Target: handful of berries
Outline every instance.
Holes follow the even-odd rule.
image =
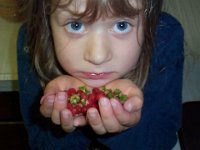
[[[81,115],[79,114],[85,115],[88,109],[92,107],[94,107],[98,109],[98,100],[99,102],[100,98],[105,97],[110,98],[108,99],[114,98],[118,99],[121,103],[123,103],[127,100],[128,96],[122,93],[121,90],[117,89],[113,90],[105,88],[107,87],[100,88],[102,89],[97,88],[93,88],[90,92],[85,86],[81,86],[77,89],[73,88],[71,88],[66,91],[68,99],[67,104],[67,108],[71,111],[74,116],[77,115]]]

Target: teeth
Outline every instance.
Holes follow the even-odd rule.
[[[104,73],[93,73],[90,75],[95,76],[99,76],[103,74]]]

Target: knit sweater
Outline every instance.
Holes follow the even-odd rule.
[[[21,111],[29,137],[29,142],[31,149],[48,150],[84,150],[88,148],[92,141],[97,141],[105,145],[108,149],[117,150],[170,150],[175,144],[177,140],[176,134],[181,125],[181,113],[182,91],[183,66],[184,58],[184,52],[183,43],[184,37],[183,30],[180,23],[173,17],[166,13],[161,13],[160,19],[157,27],[151,63],[150,69],[147,82],[144,88],[144,104],[142,110],[141,119],[137,125],[128,129],[128,130],[115,134],[109,134],[101,136],[97,135],[91,130],[89,126],[77,128],[76,130],[71,133],[66,133],[60,128],[62,127],[53,124],[50,119],[44,118],[39,111],[39,102],[43,91],[38,79],[38,76],[32,67],[30,57],[26,45],[26,28],[24,24],[20,29],[18,37],[17,46],[18,73],[19,83],[20,103]]]

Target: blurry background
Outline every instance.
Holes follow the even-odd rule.
[[[200,15],[200,1],[198,0],[189,1],[187,0],[165,0],[164,2],[164,6],[163,10],[164,10],[170,13],[178,19],[181,23],[184,29],[185,33],[185,64],[184,73],[183,92],[183,102],[187,101],[198,100],[200,101]]]
[[[0,91],[6,91],[17,90],[17,72],[16,51],[16,43],[18,30],[20,25],[21,25],[21,20],[23,19],[23,15],[20,10],[19,12],[18,6],[21,4],[17,3],[17,0],[16,0],[0,0]],[[25,0],[20,0],[23,1]]]

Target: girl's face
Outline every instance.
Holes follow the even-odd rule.
[[[134,18],[122,17],[101,17],[96,21],[90,24],[86,23],[84,19],[82,20],[77,20],[77,17],[72,15],[70,12],[65,9],[61,8],[57,8],[50,18],[53,37],[57,59],[64,70],[71,75],[79,79],[88,85],[92,87],[99,87],[104,85],[111,81],[122,77],[130,71],[135,68],[141,52],[141,47],[143,40],[142,20],[139,15],[135,16]],[[68,7],[71,11],[82,12],[86,9],[86,0],[74,0]],[[135,0],[130,0],[131,4],[135,4]]]

